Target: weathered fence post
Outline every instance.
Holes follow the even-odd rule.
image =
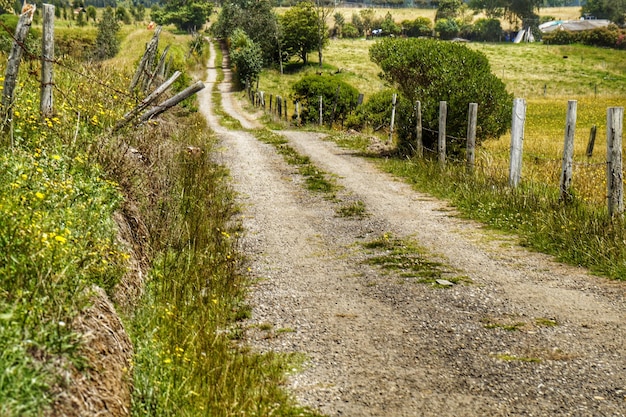
[[[281,96],[277,96],[276,99],[276,107],[277,111],[278,119],[280,119],[282,115],[282,98]]]
[[[392,97],[392,108],[390,124],[388,143],[392,143],[394,129],[395,119],[396,105],[397,99],[397,95],[395,92]]]
[[[321,95],[319,97],[319,125],[322,126],[323,126],[323,99]]]
[[[300,114],[299,101],[296,100],[295,105],[296,119],[297,125],[300,125],[301,120],[300,119]]]
[[[15,32],[14,39],[7,63],[2,95],[2,106],[3,118],[2,122],[5,127],[7,122],[12,118],[12,114],[13,94],[15,87],[23,50],[22,48],[28,34],[35,12],[36,6],[27,4],[27,9],[20,15]]]
[[[477,117],[478,103],[469,103],[468,116],[467,136],[466,159],[466,167],[468,172],[473,172],[475,163],[475,149],[476,139]]]
[[[146,72],[149,73],[149,66],[154,57],[158,46],[159,36],[162,29],[161,26],[157,26],[153,36],[147,45],[146,50],[131,81],[129,88],[130,91],[133,92]]]
[[[596,125],[593,125],[590,131],[589,140],[586,151],[586,155],[589,159],[590,158],[592,157],[595,144],[597,128]]]
[[[560,201],[569,201],[571,198],[570,190],[572,179],[572,170],[574,147],[574,137],[577,114],[577,101],[571,99],[568,104],[566,120],[562,166],[560,181]]]
[[[517,187],[521,178],[522,158],[524,131],[526,112],[526,100],[517,98],[514,101],[512,116],[511,139],[510,159],[509,180],[509,185],[512,187]]]
[[[443,101],[439,101],[439,115],[438,138],[438,149],[439,163],[442,168],[446,165],[446,130],[447,108],[447,102]]]
[[[622,148],[622,142],[624,107],[612,107],[607,110],[607,188],[608,210],[609,216],[621,215],[624,211],[623,198]]]
[[[284,107],[284,111],[285,121],[288,121],[288,103],[287,99],[284,99],[283,101]]]
[[[53,113],[53,72],[54,50],[54,13],[55,5],[43,4],[43,25],[42,48],[42,63],[41,86],[40,111],[43,118],[51,117]]]
[[[269,101],[269,110],[270,114],[272,113],[273,109],[273,94],[270,94]]]
[[[422,158],[424,149],[423,144],[423,140],[422,119],[421,104],[420,100],[415,102],[416,130],[416,153],[417,157]]]

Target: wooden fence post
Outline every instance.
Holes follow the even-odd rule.
[[[300,125],[300,114],[299,101],[296,101],[295,104],[296,119],[297,125]]]
[[[589,159],[590,158],[592,157],[595,144],[597,128],[596,125],[593,125],[590,131],[589,140],[586,151],[586,155]]]
[[[560,181],[560,201],[569,201],[571,198],[570,190],[572,181],[572,171],[574,147],[574,137],[577,114],[577,101],[571,99],[568,104],[566,120],[562,166]]]
[[[150,73],[149,72],[149,66],[154,57],[158,46],[159,36],[162,29],[161,26],[157,26],[155,30],[154,34],[152,38],[146,46],[146,50],[131,81],[129,88],[130,91],[133,92],[146,72]]]
[[[285,121],[288,121],[288,103],[287,99],[284,99],[283,101],[284,107],[284,111]]]
[[[423,156],[423,152],[424,148],[423,143],[422,116],[421,107],[421,102],[416,100],[415,105],[416,127],[416,153],[417,157],[422,158]]]
[[[439,163],[442,168],[446,166],[446,130],[447,108],[447,102],[443,101],[439,101],[439,115],[438,138],[438,149]]]
[[[43,25],[42,48],[42,65],[41,86],[40,109],[43,118],[51,117],[53,113],[53,72],[54,50],[54,13],[55,5],[43,4]]]
[[[512,187],[517,187],[521,178],[522,158],[524,131],[526,112],[526,100],[517,98],[514,101],[512,116],[511,139],[510,159],[509,180],[509,185]]]
[[[467,171],[471,173],[474,171],[475,159],[476,130],[477,126],[477,119],[478,103],[469,103],[468,116],[467,136],[466,159],[466,163]]]
[[[322,126],[323,126],[323,99],[321,95],[319,97],[319,125]]]
[[[23,52],[23,46],[29,31],[36,9],[35,5],[27,5],[28,9],[21,14],[18,21],[15,32],[14,39],[7,63],[2,95],[2,106],[3,118],[2,122],[5,127],[7,122],[12,118],[12,113],[13,95]]]
[[[397,95],[395,92],[392,97],[392,108],[390,126],[389,134],[388,143],[392,143],[394,129],[395,119],[396,105],[397,99]]]
[[[621,215],[624,211],[623,196],[622,150],[622,142],[624,107],[612,107],[607,110],[607,188],[608,210],[609,216]]]

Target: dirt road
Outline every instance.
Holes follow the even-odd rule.
[[[254,313],[247,332],[249,343],[257,349],[304,353],[308,359],[306,369],[290,377],[290,389],[300,402],[330,416],[556,416],[626,416],[626,285],[591,276],[584,270],[562,265],[541,254],[530,253],[516,245],[514,237],[506,237],[484,230],[479,224],[459,219],[448,206],[378,171],[371,163],[308,132],[280,131],[301,154],[308,155],[319,168],[335,175],[345,198],[364,202],[368,217],[338,217],[336,203],[306,192],[294,168],[287,165],[271,146],[261,143],[247,132],[222,129],[213,113],[210,92],[217,76],[210,60],[207,87],[200,95],[201,109],[223,142],[221,161],[229,167],[243,210],[244,248],[251,260],[252,273],[259,279],[250,298]],[[453,276],[462,278],[458,284],[444,288],[402,276],[401,270],[386,271],[366,261],[374,256],[362,244],[391,237],[423,246],[426,258],[444,261]],[[249,129],[257,123],[240,109],[229,90],[229,72],[221,86],[223,108]],[[389,254],[381,249],[378,256]]]

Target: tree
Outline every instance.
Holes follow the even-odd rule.
[[[205,0],[170,0],[161,8],[153,8],[151,16],[156,23],[161,25],[168,24],[174,24],[179,29],[187,32],[201,29],[208,19],[213,10],[213,5]]]
[[[248,82],[252,82],[257,79],[263,67],[263,58],[261,48],[253,41],[252,41],[242,29],[236,29],[230,39],[230,54],[231,64],[239,80],[242,85]]]
[[[92,5],[91,5],[86,8],[86,15],[88,21],[90,19],[95,22],[97,18],[97,12],[96,8]]]
[[[237,1],[224,4],[216,22],[211,26],[211,30],[214,36],[226,39],[231,37],[236,28],[240,28],[260,47],[263,53],[264,64],[268,65],[274,62],[280,62],[279,43],[281,39],[281,32],[279,26],[278,19],[269,0],[251,1],[239,0]]]
[[[582,7],[581,12],[582,16],[589,15],[601,19],[608,19],[618,24],[622,25],[625,23],[626,7],[626,0],[587,0],[586,4]]]
[[[489,62],[484,54],[470,49],[463,44],[446,42],[430,39],[408,39],[386,38],[376,42],[369,50],[371,60],[381,67],[383,79],[392,84],[411,104],[418,100],[422,103],[424,132],[424,145],[431,147],[436,143],[438,126],[438,106],[440,101],[448,101],[447,133],[452,136],[459,138],[465,137],[468,105],[472,102],[478,103],[479,109],[477,132],[477,141],[498,137],[506,131],[510,125],[511,119],[512,96],[508,94],[502,81],[492,74]],[[399,133],[401,142],[408,144],[413,140],[414,128],[409,128]],[[415,126],[410,111],[401,115],[406,121],[405,126]],[[463,145],[456,138],[449,141],[451,152]]]
[[[543,5],[543,0],[470,0],[469,7],[477,11],[482,11],[490,18],[506,17],[511,21],[517,19],[521,20],[524,27],[531,26],[537,26],[539,21],[538,15],[536,14],[536,10]]]
[[[131,16],[127,9],[126,8],[122,6],[118,6],[115,12],[115,16],[117,20],[122,22],[127,25],[131,24]]]
[[[317,18],[317,46],[319,67],[321,68],[323,64],[323,50],[329,41],[327,21],[329,16],[333,15],[335,8],[335,2],[331,0],[315,0],[315,7]]]
[[[318,44],[318,16],[313,4],[307,1],[298,3],[286,11],[280,19],[284,35],[284,51],[289,56],[297,56],[301,58],[304,64],[308,64],[308,53],[317,50]]]
[[[118,53],[120,46],[120,42],[117,38],[117,34],[120,30],[120,26],[115,18],[113,9],[109,6],[104,11],[101,19],[97,25],[98,29],[96,39],[96,44],[94,54],[95,59],[102,60],[114,57]]]
[[[463,4],[462,0],[441,0],[438,2],[438,6],[435,18],[435,21],[442,19],[453,19],[458,17],[460,11]]]

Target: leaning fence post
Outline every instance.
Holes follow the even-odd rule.
[[[594,124],[591,128],[590,132],[589,139],[586,151],[586,155],[589,159],[590,158],[592,157],[595,144],[597,128]]]
[[[396,106],[397,98],[397,94],[394,93],[392,97],[392,108],[390,126],[388,143],[392,143],[395,119]]]
[[[158,46],[159,37],[162,29],[161,26],[157,26],[153,35],[153,36],[147,45],[143,56],[142,57],[129,87],[129,91],[133,92],[139,83],[139,82],[145,74],[150,72],[149,70],[149,66]]]
[[[421,102],[416,100],[415,105],[416,127],[416,154],[419,158],[423,158],[423,138],[422,121]]]
[[[560,181],[560,201],[567,201],[571,199],[570,189],[572,180],[572,170],[574,146],[574,137],[577,113],[577,102],[573,100],[568,101],[568,106],[566,120],[562,166]]]
[[[475,163],[475,147],[476,139],[477,117],[478,103],[469,103],[468,116],[467,137],[466,160],[466,166],[468,172],[473,172]]]
[[[446,129],[447,107],[447,102],[443,101],[439,101],[439,115],[438,138],[438,147],[439,163],[441,167],[444,167],[446,163]]]
[[[17,78],[23,50],[22,48],[28,34],[36,9],[35,5],[26,4],[27,10],[20,15],[15,31],[14,40],[7,63],[3,88],[2,102],[3,124],[12,118],[13,93],[15,88]]]
[[[42,66],[41,85],[40,112],[44,118],[52,116],[53,112],[53,72],[54,50],[54,13],[55,5],[43,4],[43,25],[42,48]]]
[[[509,178],[509,185],[512,187],[517,187],[520,181],[521,175],[524,129],[526,114],[526,100],[518,98],[514,100],[512,116],[511,139],[510,159]]]
[[[622,161],[622,141],[623,125],[624,107],[612,107],[607,110],[607,188],[608,212],[611,217],[618,214],[622,214],[624,210],[623,199],[623,184]]]

